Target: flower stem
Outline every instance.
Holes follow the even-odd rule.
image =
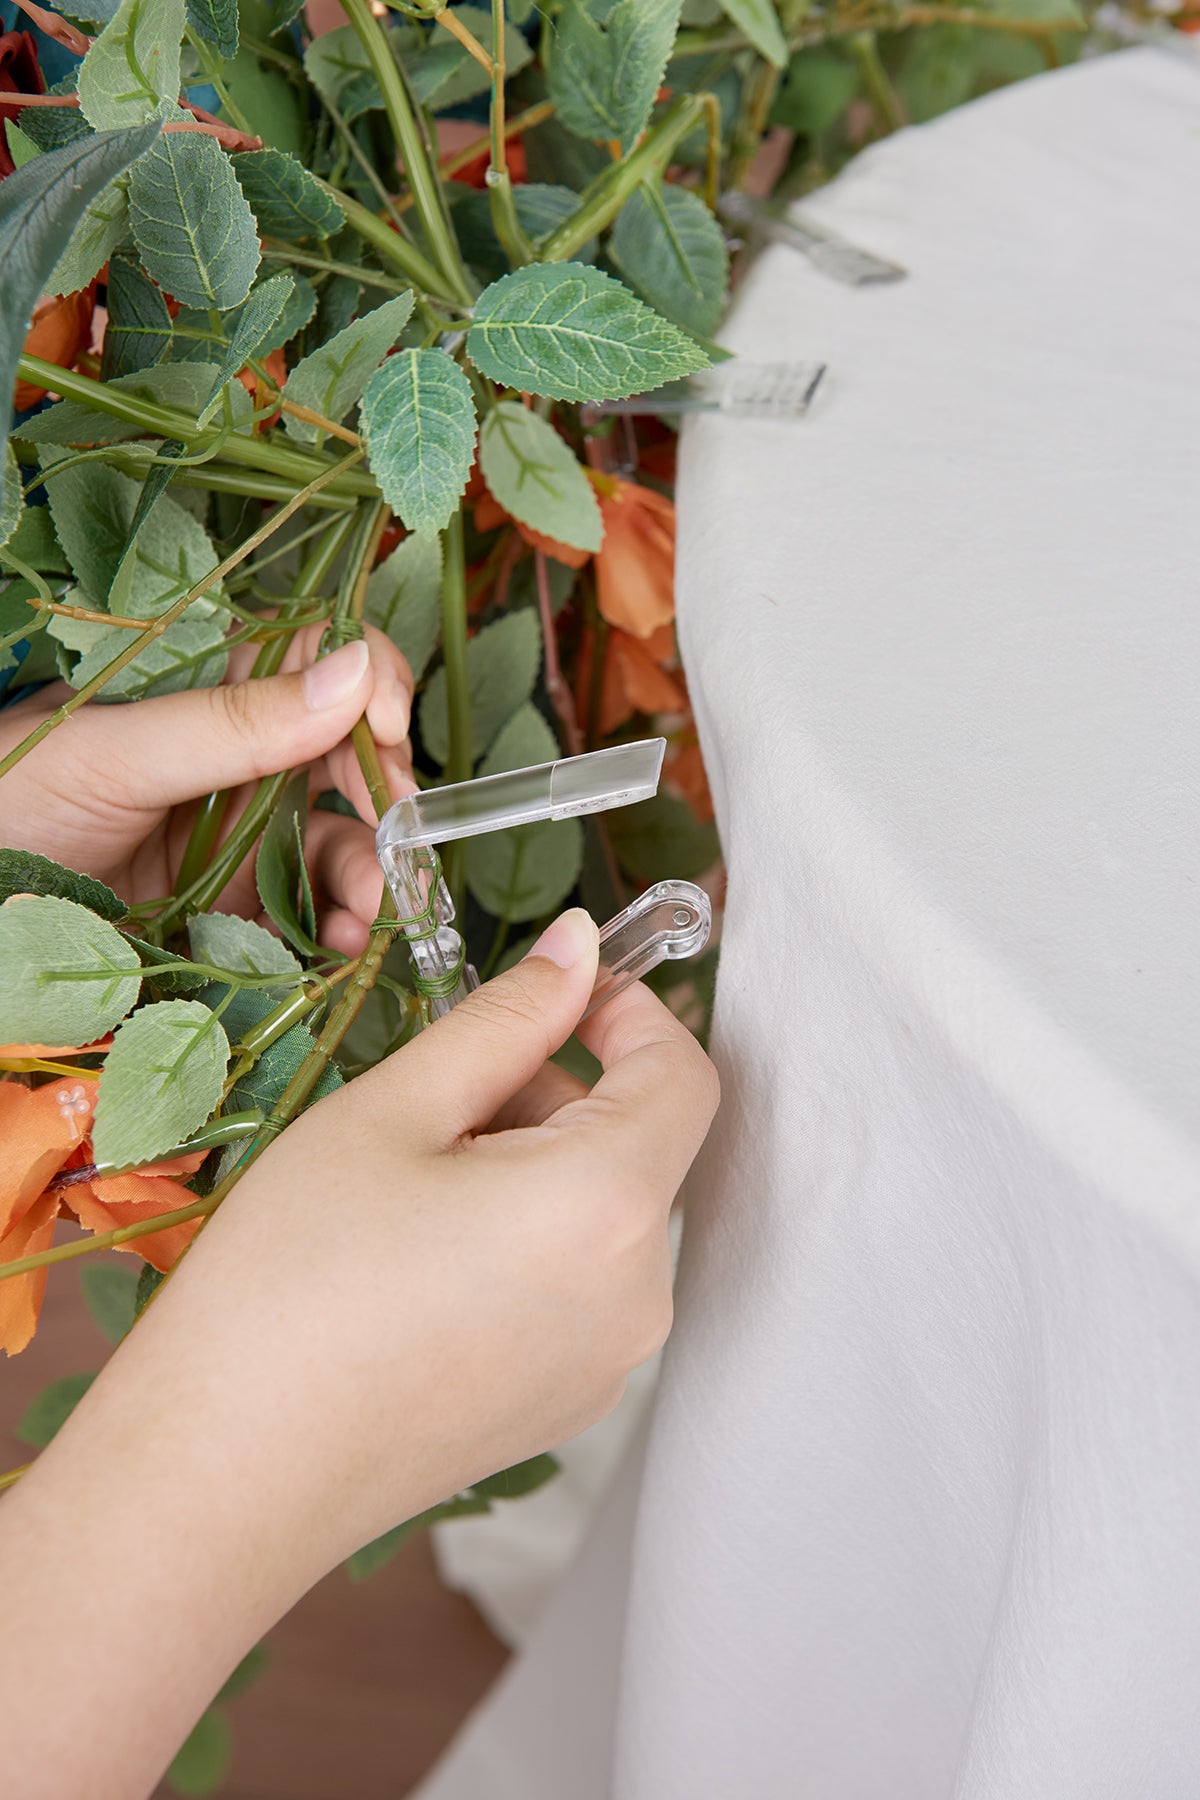
[[[552,262],[572,259],[593,236],[609,225],[638,186],[663,174],[677,145],[704,119],[703,96],[686,94],[671,103],[659,123],[627,158],[604,171],[583,191],[578,208],[542,242],[536,253],[539,261]]]
[[[534,254],[534,246],[522,227],[516,208],[512,185],[507,166],[505,112],[506,57],[504,0],[492,0],[493,52],[491,60],[490,163],[486,178],[490,217],[497,237],[512,267],[520,267],[530,262]]]

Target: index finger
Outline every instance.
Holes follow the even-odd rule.
[[[673,1197],[703,1142],[719,1102],[720,1092],[716,1069],[691,1033],[647,987],[637,983],[618,995],[578,1027],[578,1037],[601,1062],[604,1072],[590,1093],[547,1121],[547,1128],[592,1131],[597,1135],[597,1154],[626,1179],[653,1182]]]

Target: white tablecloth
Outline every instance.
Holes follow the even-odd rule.
[[[832,372],[811,416],[796,426],[705,419],[689,429],[682,482],[681,631],[732,876],[714,1036],[726,1100],[690,1196],[677,1313],[644,1465],[629,1463],[578,1567],[559,1590],[529,1648],[424,1792],[425,1800],[1189,1800],[1200,1786],[1200,78],[1178,59],[1139,50],[1037,80],[886,142],[810,204],[818,218],[912,271],[901,285],[848,292],[781,248],[757,264],[727,338],[751,358],[827,358]]]

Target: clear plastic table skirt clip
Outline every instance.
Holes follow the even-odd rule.
[[[533,822],[580,816],[642,801],[656,793],[666,740],[653,738],[427,791],[399,800],[385,815],[377,831],[376,848],[413,959],[415,983],[429,1019],[443,1016],[480,984],[475,968],[467,961],[465,943],[453,926],[455,911],[435,845]],[[706,947],[711,926],[711,903],[702,889],[686,881],[663,881],[652,886],[600,929],[600,968],[586,1016],[665,960],[694,956]]]

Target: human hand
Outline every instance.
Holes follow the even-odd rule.
[[[593,1091],[544,1060],[570,1033],[590,994],[597,966],[596,926],[579,912],[560,919],[519,966],[485,987],[399,1052],[304,1114],[245,1176],[0,1515],[0,1712],[9,1768],[27,1800],[124,1800],[147,1791],[203,1706],[242,1654],[307,1587],[360,1544],[486,1474],[562,1442],[610,1410],[630,1370],[663,1342],[672,1313],[667,1214],[716,1108],[716,1074],[691,1036],[645,987],[628,988],[579,1029],[605,1070]],[[77,1698],[71,1734],[54,1731],[50,1695],[67,1689]],[[104,1520],[104,1558],[78,1524],[81,1493],[90,1519]]]
[[[170,894],[201,797],[218,789],[234,789],[222,826],[227,836],[263,776],[307,766],[312,792],[336,786],[373,826],[375,816],[348,733],[365,712],[394,799],[414,790],[407,737],[413,684],[406,660],[383,634],[368,626],[365,638],[317,661],[322,624],[297,632],[278,675],[245,681],[254,652],[248,645],[233,654],[229,683],[124,705],[85,705],[25,756],[0,782],[0,844],[33,850],[108,882],[129,904]],[[349,955],[361,952],[381,899],[382,879],[367,826],[339,814],[317,812],[311,818],[307,844],[318,903],[321,944]],[[0,756],[7,752],[67,698],[70,690],[57,682],[0,713]],[[216,902],[219,909],[254,916],[260,911],[249,858]]]

